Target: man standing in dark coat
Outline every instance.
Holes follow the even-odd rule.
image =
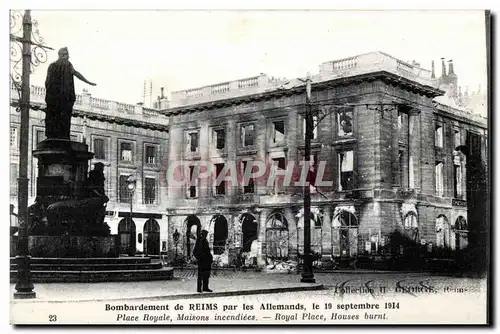
[[[74,84],[74,76],[86,83],[95,87],[96,84],[87,80],[86,78],[73,68],[73,66],[69,60],[69,52],[67,48],[61,48],[58,53],[59,59],[49,65],[45,82],[46,92],[45,103],[46,101],[45,131],[47,139],[70,139],[70,131],[72,110],[76,99]]]
[[[198,265],[197,291],[201,293],[202,291],[209,292],[213,292],[209,288],[209,280],[212,262],[213,262],[213,256],[212,256],[207,238],[208,232],[207,230],[202,230],[200,237],[197,240],[193,252],[193,254],[197,261]]]

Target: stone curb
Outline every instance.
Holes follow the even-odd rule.
[[[315,273],[328,274],[336,274],[334,273],[343,274],[412,274],[410,273],[419,274],[429,274],[428,272],[412,271],[407,270],[403,271],[378,270],[334,270],[328,271],[326,270],[322,271],[318,270],[313,272]]]
[[[328,270],[319,270],[314,270],[314,273],[329,274],[336,274],[334,273],[343,274],[408,274],[412,273],[419,274],[430,274],[428,275],[437,274],[447,274],[449,273],[431,272],[427,271],[405,270],[381,270],[359,269],[350,269]],[[261,273],[262,275],[277,274],[275,275],[288,274],[300,274],[300,272],[294,271],[290,273],[284,272],[277,272],[262,270],[258,271],[258,270],[251,269],[235,271],[231,268],[212,268],[212,272],[215,271],[227,271],[242,272]],[[198,270],[196,268],[174,267],[174,278],[175,276],[175,271],[182,272],[192,270]]]
[[[53,300],[43,299],[39,300],[35,299],[27,300],[10,300],[11,303],[63,303],[96,302],[112,302],[123,301],[146,300],[150,301],[157,300],[167,300],[190,299],[210,298],[217,297],[239,296],[257,294],[266,294],[279,293],[303,291],[311,291],[324,289],[324,284],[306,284],[308,285],[276,288],[258,289],[241,290],[217,292],[199,293],[193,293],[172,295],[156,296],[132,297],[101,299],[64,300]]]

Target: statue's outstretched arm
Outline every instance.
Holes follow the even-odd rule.
[[[82,81],[90,85],[95,86],[96,86],[96,84],[87,80],[82,74],[75,70],[74,73],[75,76]]]

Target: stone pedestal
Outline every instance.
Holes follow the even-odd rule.
[[[33,151],[33,156],[38,158],[37,197],[41,198],[48,205],[58,201],[80,198],[84,196],[84,187],[86,182],[89,165],[89,160],[93,158],[93,153],[88,151],[88,145],[82,143],[65,140],[50,139],[39,143],[37,149]]]
[[[92,193],[88,180],[89,160],[93,158],[93,153],[89,152],[86,144],[67,140],[49,139],[39,143],[33,154],[38,160],[37,197],[34,205],[29,208],[29,220],[30,224],[29,249],[31,255],[38,257],[72,257],[79,258],[117,256],[114,237],[110,236],[109,227],[104,223],[105,205],[108,199]]]

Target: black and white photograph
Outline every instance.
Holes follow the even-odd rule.
[[[487,325],[491,323],[491,184],[490,87],[490,12],[486,10],[401,10],[181,9],[112,9],[10,9],[9,132],[9,178],[5,177],[5,192],[9,191],[10,321],[12,325],[305,325]]]

